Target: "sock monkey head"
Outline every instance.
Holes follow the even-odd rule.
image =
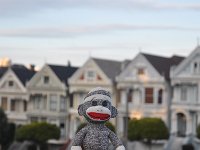
[[[84,99],[82,104],[80,104],[78,108],[78,112],[80,116],[84,116],[88,122],[99,123],[103,123],[107,121],[111,118],[113,118],[117,116],[117,110],[111,103],[111,93],[102,88],[99,87],[92,90],[88,93]]]

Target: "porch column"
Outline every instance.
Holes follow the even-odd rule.
[[[170,133],[173,134],[177,134],[177,116],[175,112],[173,110],[171,120],[171,129]]]

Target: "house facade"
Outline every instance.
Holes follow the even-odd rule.
[[[2,71],[0,82],[0,105],[7,115],[9,121],[15,123],[16,125],[20,125],[25,124],[28,122],[27,113],[27,107],[29,98],[26,86],[27,81],[29,81],[35,73],[35,71],[27,69],[25,66],[21,65],[13,65],[11,66],[6,68],[2,68],[0,69],[5,71],[4,72]]]
[[[171,69],[171,82],[173,89],[173,95],[171,107],[172,115],[172,126],[171,133],[177,136],[182,137],[190,135],[196,136],[196,129],[198,124],[199,126],[200,122],[200,96],[199,98],[200,92],[200,47],[197,47],[184,61],[177,66]]]
[[[69,80],[69,84],[70,90],[69,89],[71,100],[69,112],[70,114],[70,131],[71,131],[70,135],[71,139],[74,135],[77,128],[80,123],[84,121],[83,117],[79,117],[77,109],[78,109],[78,105],[81,104],[84,98],[89,91],[94,88],[99,86],[104,88],[108,90],[112,93],[113,105],[115,105],[115,102],[117,95],[115,84],[115,79],[116,75],[120,73],[121,67],[121,62],[109,60],[93,58],[89,58],[81,68],[79,68]],[[113,123],[116,123],[113,121],[112,119]]]
[[[61,138],[66,138],[68,131],[68,112],[67,105],[68,98],[67,100],[68,94],[68,83],[67,81],[70,76],[75,72],[77,68],[76,67],[66,66],[61,66],[45,64],[41,70],[34,75],[32,79],[28,82],[27,87],[29,98],[28,113],[27,111],[28,121],[31,122],[39,122],[44,121],[49,123],[56,124],[61,130]]]
[[[141,53],[139,53],[117,77],[117,88],[120,93],[120,100],[118,103],[118,107],[119,115],[117,123],[118,127],[118,134],[123,137],[126,129],[126,122],[127,114],[129,118],[134,118],[139,119],[145,117],[156,117],[160,118],[169,126],[170,118],[169,109],[170,105],[171,91],[169,79],[169,70],[172,65],[181,62],[182,58],[176,56],[169,58],[157,56]]]

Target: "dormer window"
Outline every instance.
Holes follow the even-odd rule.
[[[145,68],[138,68],[137,73],[139,75],[144,75],[145,74],[144,69]]]
[[[8,85],[9,87],[13,87],[14,83],[11,79],[9,82],[8,80]]]
[[[88,70],[87,73],[87,79],[90,80],[94,80],[95,78],[95,72],[92,70]]]
[[[48,84],[49,82],[49,76],[44,76],[43,80],[44,82],[44,84]]]

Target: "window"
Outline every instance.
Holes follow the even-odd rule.
[[[186,101],[187,99],[187,87],[186,86],[182,86],[181,89],[181,101]]]
[[[47,120],[47,118],[45,117],[41,117],[41,122],[46,122]]]
[[[38,117],[32,117],[30,118],[31,122],[38,122]]]
[[[49,76],[44,76],[44,84],[48,84],[49,82]]]
[[[132,102],[133,97],[133,93],[132,89],[130,89],[127,94],[127,98],[128,102]]]
[[[194,62],[193,66],[194,64],[193,68],[194,66],[194,73],[198,73],[198,63],[196,62]]]
[[[11,111],[15,111],[16,109],[16,100],[12,99],[11,100]]]
[[[66,109],[66,104],[65,101],[66,103],[65,98],[64,96],[60,96],[60,111],[65,111]]]
[[[163,92],[163,90],[161,88],[158,92],[158,104],[162,104]]]
[[[153,103],[153,88],[145,88],[145,103]]]
[[[11,79],[9,82],[8,80],[8,86],[11,87],[15,84],[14,83]]]
[[[7,103],[8,105],[7,101],[7,97],[2,97],[1,102],[1,107],[5,112],[7,109]]]
[[[24,105],[24,111],[27,111],[27,101],[24,101],[23,105],[24,103],[23,107]]]
[[[90,69],[87,73],[87,79],[90,80],[94,80],[95,78],[95,72],[91,70]]]
[[[33,97],[34,99],[34,109],[42,109],[42,99],[41,94],[37,94]]]
[[[56,111],[57,109],[57,102],[56,95],[50,95],[50,110],[52,111]]]
[[[138,68],[137,73],[139,75],[144,75],[144,68]]]

